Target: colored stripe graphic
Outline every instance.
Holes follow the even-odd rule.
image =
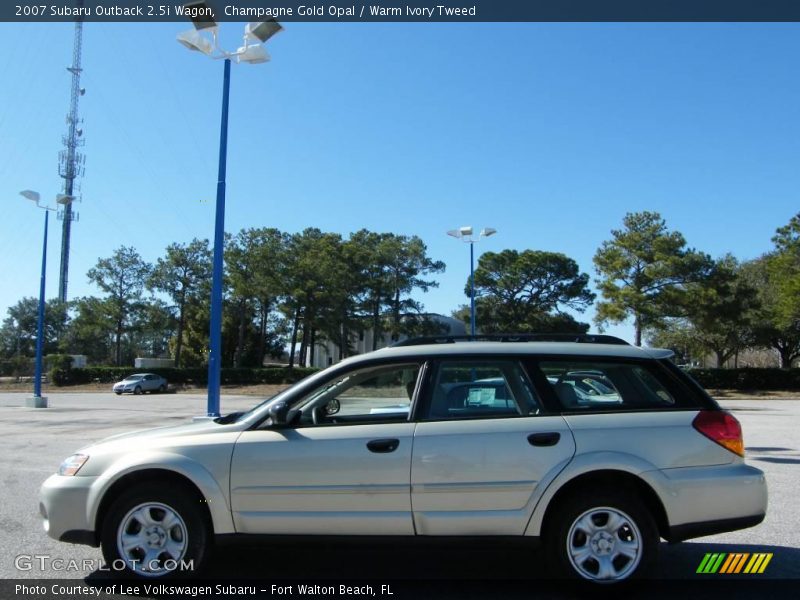
[[[735,564],[738,559],[739,555],[734,553],[727,555],[727,558],[722,565],[719,571],[721,573],[728,573],[732,568]]]
[[[748,553],[739,554],[740,558],[732,568],[730,572],[735,573],[740,573],[747,559],[751,555]]]
[[[760,553],[752,555],[753,557],[745,569],[743,573],[763,573],[771,559],[773,555],[772,553]]]
[[[726,553],[707,553],[697,570],[697,573],[713,574],[717,572],[720,566],[727,555]]]
[[[760,574],[764,572],[768,564],[773,557],[773,553],[706,553],[695,573],[710,574],[737,574],[741,573],[748,574]]]
[[[705,569],[712,555],[713,554],[707,553],[706,553],[703,559],[698,567],[696,571],[696,573],[705,573]]]

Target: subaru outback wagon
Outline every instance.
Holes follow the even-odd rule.
[[[227,415],[214,420],[116,436],[80,450],[42,485],[40,508],[48,535],[61,541],[101,546],[108,565],[133,576],[157,578],[203,567],[217,536],[285,535],[306,536],[505,536],[538,540],[554,574],[610,583],[645,574],[654,564],[660,537],[671,542],[754,526],[766,516],[767,492],[763,472],[746,464],[740,423],[670,361],[670,351],[637,348],[609,336],[506,336],[490,341],[443,338],[415,340],[345,360],[307,378],[247,412]]]

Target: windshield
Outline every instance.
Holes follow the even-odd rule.
[[[271,402],[276,402],[288,396],[290,392],[293,392],[300,387],[304,387],[330,375],[330,368],[329,368],[313,374],[293,384],[284,390],[272,396],[265,399],[257,404],[247,411],[237,415],[233,420],[226,420],[222,422],[236,422],[250,418],[256,413],[259,412]],[[229,418],[234,415],[228,415]],[[225,420],[225,417],[220,418]]]
[[[124,381],[138,381],[142,379],[142,376],[140,375],[133,375],[135,376],[130,376],[124,379]]]

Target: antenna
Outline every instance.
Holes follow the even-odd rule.
[[[65,302],[67,298],[71,230],[72,222],[78,220],[78,213],[73,211],[72,204],[75,199],[76,179],[84,174],[85,157],[78,149],[84,145],[82,121],[78,116],[78,99],[85,93],[85,89],[80,87],[82,48],[82,21],[79,16],[75,22],[72,65],[66,69],[72,74],[69,112],[66,119],[68,133],[62,137],[63,149],[59,153],[59,174],[64,180],[64,191],[59,202],[64,207],[57,213],[62,222],[62,236],[59,285],[59,300]],[[83,7],[83,0],[77,0],[78,9]]]

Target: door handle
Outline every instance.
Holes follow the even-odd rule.
[[[376,440],[372,440],[367,443],[367,447],[371,452],[378,453],[390,453],[397,449],[400,443],[398,439],[378,439]]]
[[[560,439],[560,433],[556,432],[548,432],[544,433],[538,433],[530,434],[527,438],[528,442],[533,446],[542,447],[553,446],[557,444]]]

